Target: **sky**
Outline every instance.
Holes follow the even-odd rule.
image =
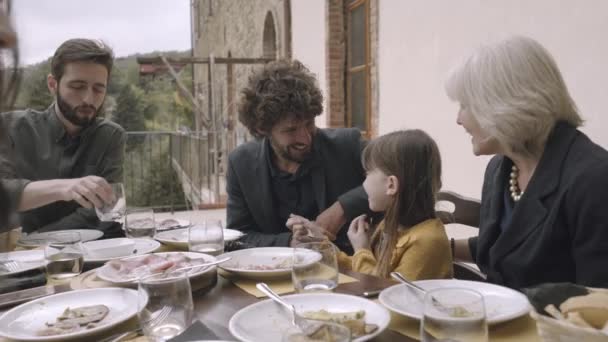
[[[51,56],[60,44],[68,39],[77,37],[101,39],[113,48],[117,57],[160,50],[186,50],[191,48],[190,31],[190,0],[13,0],[13,21],[18,33],[21,65],[26,65],[42,61]]]

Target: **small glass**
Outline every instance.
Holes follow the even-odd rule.
[[[215,256],[224,253],[224,241],[223,228],[221,220],[206,220],[202,223],[195,223],[189,228],[188,243],[189,251],[203,253]]]
[[[420,324],[421,341],[426,342],[432,342],[439,341],[448,342],[457,341],[488,342],[488,327],[483,296],[478,292],[470,289],[458,288],[437,288],[427,292],[424,299],[424,306],[423,317]]]
[[[121,222],[125,214],[126,208],[126,201],[124,188],[123,183],[111,183],[110,185],[112,189],[112,203],[106,204],[100,208],[95,208],[98,218],[102,221],[114,221]]]
[[[312,335],[305,335],[300,328],[294,326],[286,331],[282,338],[282,342],[314,341],[323,341],[346,342],[351,342],[351,332],[349,328],[342,324],[327,322],[322,322],[324,323],[322,327]]]
[[[319,242],[314,242],[297,244],[294,249],[293,256],[292,280],[296,292],[323,291],[330,291],[337,287],[338,283],[338,268],[336,247],[330,241],[323,241]]]
[[[80,233],[76,232],[61,232],[53,234],[51,239],[45,246],[44,252],[45,258],[45,268],[48,279],[60,280],[74,277],[78,275],[82,272],[84,264],[83,252]]]
[[[154,216],[154,211],[150,209],[129,208],[126,212],[124,225],[126,236],[130,238],[153,238],[156,232],[157,226]]]
[[[190,283],[186,271],[177,270],[167,273],[156,273],[139,279],[138,284],[138,315],[141,326],[145,335],[149,341],[156,342],[161,342],[166,341],[178,335],[188,328],[192,322],[193,312],[193,301]]]

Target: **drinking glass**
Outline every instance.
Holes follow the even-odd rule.
[[[322,241],[320,242],[313,242],[297,244],[293,251],[292,279],[294,287],[297,292],[318,291],[332,291],[338,284],[338,268],[336,247],[330,241]]]
[[[205,253],[214,256],[224,253],[224,241],[223,228],[221,220],[206,220],[202,223],[194,223],[189,229],[188,242],[189,250],[193,252]]]
[[[483,296],[478,292],[470,289],[458,288],[437,288],[427,292],[424,299],[424,306],[423,317],[420,324],[420,331],[422,342],[433,342],[437,341],[448,342],[459,341],[488,342],[488,327],[487,323]]]
[[[186,271],[177,270],[167,273],[156,273],[139,279],[138,284],[138,315],[141,326],[145,335],[150,341],[157,342],[166,341],[179,334],[188,328],[191,323],[193,314],[193,301],[190,283]]]
[[[78,275],[82,272],[84,263],[83,252],[80,233],[76,232],[59,232],[52,235],[51,239],[45,246],[44,252],[45,256],[45,266],[47,278],[58,280],[70,278]]]
[[[152,209],[138,208],[129,208],[126,212],[124,225],[126,236],[130,238],[153,238],[156,232],[156,228],[157,224],[154,217],[154,212]]]
[[[120,222],[125,214],[126,208],[126,201],[124,188],[123,183],[111,183],[112,193],[113,194],[111,203],[107,204],[100,208],[95,208],[98,218],[102,221],[115,221]]]

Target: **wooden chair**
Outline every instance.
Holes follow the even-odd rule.
[[[437,209],[437,214],[444,224],[456,223],[478,228],[479,226],[480,201],[475,199],[465,197],[450,191],[442,191],[438,193],[438,202],[450,202],[453,206],[453,211],[445,210],[442,208]],[[466,280],[486,281],[486,276],[474,267],[466,263],[458,261],[454,261],[453,265],[454,269],[454,278]]]

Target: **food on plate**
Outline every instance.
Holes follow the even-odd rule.
[[[160,222],[159,225],[159,229],[161,230],[172,229],[170,228],[180,227],[180,223],[177,220],[173,219],[169,218],[171,219],[166,219]]]
[[[97,326],[99,322],[103,320],[108,314],[110,310],[106,305],[94,305],[92,306],[88,306],[73,308],[66,308],[61,315],[57,317],[55,322],[46,322],[46,328],[42,329],[37,332],[37,336],[52,336],[72,333],[80,330],[93,328]]]
[[[231,268],[245,270],[254,270],[269,271],[286,269],[290,269],[292,266],[292,262],[291,257],[272,257],[272,264],[241,264],[239,261],[228,264],[224,264],[224,268]]]
[[[290,342],[332,342],[344,340],[344,337],[338,332],[332,330],[333,326],[323,324],[315,331],[307,335],[303,333],[298,333],[289,335],[288,340]]]
[[[156,222],[150,218],[142,218],[144,219],[139,219],[127,221],[127,224],[129,228],[143,228],[154,227],[156,224]]]
[[[587,325],[601,330],[608,323],[608,292],[592,292],[583,296],[577,296],[569,298],[560,305],[560,310],[563,316],[574,324],[582,326],[586,323]]]
[[[109,261],[104,267],[109,267],[111,271],[113,278],[117,278],[122,280],[127,281],[151,274],[165,272],[169,272],[177,269],[194,266],[201,264],[206,263],[205,259],[201,258],[193,259],[181,253],[163,255],[152,254],[132,258]]]
[[[320,310],[314,311],[303,312],[302,314],[305,318],[323,321],[327,321],[344,325],[350,329],[352,337],[355,338],[363,336],[372,333],[378,329],[377,324],[367,324],[365,321],[365,311],[363,310],[348,312],[332,312],[325,310]]]

